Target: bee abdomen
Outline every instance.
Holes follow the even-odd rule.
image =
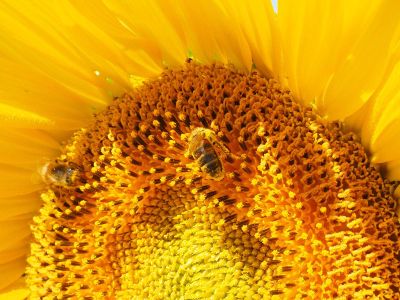
[[[213,148],[209,143],[204,144],[204,149],[202,146],[203,153],[198,157],[197,161],[202,171],[208,174],[215,179],[220,178],[223,174],[223,169],[222,164],[217,154]]]
[[[223,172],[222,165],[220,161],[217,157],[213,157],[215,158],[204,163],[201,167],[202,170],[207,173],[212,177],[219,177],[221,176]]]
[[[213,161],[217,161],[219,160],[215,153],[206,153],[202,155],[198,158],[198,162],[200,166],[201,167],[202,167],[207,164]]]

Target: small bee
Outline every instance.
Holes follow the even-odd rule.
[[[56,186],[65,187],[71,187],[75,183],[79,176],[79,172],[77,167],[64,163],[48,162],[43,166],[42,166],[39,172],[42,177],[43,181],[47,184],[52,184]]]
[[[188,140],[189,140],[188,153],[190,155],[195,159],[201,170],[217,181],[224,179],[224,169],[217,150],[226,152],[226,150],[217,140],[215,134],[212,130],[200,127],[194,129],[191,133]]]

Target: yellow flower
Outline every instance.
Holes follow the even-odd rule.
[[[399,124],[400,32],[400,3],[396,1],[371,1],[367,3],[342,1],[279,2],[277,13],[267,1],[173,1],[34,2],[4,1],[0,3],[0,108],[1,138],[0,289],[4,299],[21,299],[28,294],[23,276],[26,272],[34,297],[48,293],[36,280],[54,282],[56,263],[72,253],[82,260],[71,264],[85,265],[99,287],[106,283],[110,290],[127,291],[113,296],[128,297],[135,289],[167,285],[169,294],[178,297],[182,282],[193,288],[194,293],[185,297],[226,296],[231,289],[280,297],[282,293],[292,297],[307,288],[309,297],[355,295],[361,299],[368,296],[399,297],[399,229],[392,196],[388,192],[389,185],[362,159],[363,151],[350,135],[343,134],[333,125],[287,100],[292,97],[262,77],[273,77],[283,86],[289,88],[297,102],[314,108],[325,120],[342,120],[346,128],[356,131],[369,154],[371,162],[381,169],[386,178],[400,180]],[[257,154],[246,151],[246,135],[227,134],[230,119],[236,133],[239,116],[227,116],[222,131],[220,119],[213,123],[206,111],[220,100],[207,104],[203,100],[182,115],[162,111],[169,123],[164,125],[156,106],[158,96],[166,102],[172,100],[164,85],[206,83],[225,74],[235,78],[239,91],[254,90],[254,99],[243,100],[243,114],[257,106],[256,95],[266,96],[258,85],[240,84],[241,80],[259,83],[274,95],[276,101],[261,102],[274,108],[268,113],[294,111],[288,120],[254,128],[254,139],[260,138]],[[143,164],[150,168],[127,169],[122,163],[124,146],[118,143],[118,132],[105,126],[137,119],[135,115],[119,121],[112,117],[141,111],[140,103],[147,102],[154,121],[141,124],[156,128],[169,127],[158,138],[166,151],[163,156],[153,152],[151,157],[168,165],[192,158],[191,165],[175,167],[172,178],[156,165],[150,167],[140,154],[153,149],[140,140],[141,132],[152,142],[157,143],[157,135],[144,126],[133,130],[131,135],[137,151],[128,166]],[[274,150],[276,143],[292,139],[295,131],[280,131],[295,119],[309,130],[302,137],[305,143],[312,140],[331,166],[326,176],[321,168],[318,176],[330,178],[341,186],[317,186],[333,196],[323,196],[310,177],[293,175],[293,183],[285,175],[312,170],[320,158],[293,172],[289,158],[284,165],[277,158],[288,149]],[[99,200],[98,210],[114,221],[112,225],[104,227],[101,218],[85,219],[99,228],[88,234],[83,225],[76,232],[59,221],[60,217],[86,212],[88,201],[70,197],[70,189],[43,182],[37,171],[55,158],[63,167],[61,175],[91,171],[94,175],[79,185],[79,191]],[[180,136],[178,129],[194,112],[205,135],[201,141],[212,143],[216,161],[220,160],[224,179],[212,178],[207,169],[196,167],[193,153],[184,151],[194,138],[187,125]],[[116,249],[105,253],[122,253],[123,260],[108,260],[109,265],[89,267],[102,253],[85,245],[86,239],[101,250],[105,228]],[[60,253],[46,236],[56,232],[73,236],[77,252]],[[154,216],[175,222],[164,234],[167,240],[160,247],[151,221]],[[165,69],[180,70],[189,57],[206,67],[190,63],[180,78],[174,70],[155,81],[162,88],[155,97],[152,84],[140,87],[146,79],[157,79]],[[146,185],[132,184],[132,176],[142,183],[149,174],[150,184],[167,183],[146,200],[149,207],[136,206],[148,191]],[[78,166],[64,165],[60,162],[85,158],[89,148],[102,154]],[[358,182],[360,190],[370,189],[374,193],[364,195],[351,185],[351,178],[368,172],[367,180]],[[68,204],[53,221],[50,216],[61,198]],[[197,201],[198,206],[188,207],[193,202],[177,201],[176,208],[168,204],[182,196]],[[163,277],[170,266],[179,267],[178,277]],[[47,287],[55,294],[70,287],[61,284]],[[308,149],[293,148],[294,155],[307,157]],[[128,225],[133,235],[112,235]],[[168,202],[167,207],[150,205],[155,198]],[[131,271],[136,257],[143,266],[137,273]],[[211,289],[218,284],[215,294],[202,294],[201,287]],[[133,255],[137,248],[124,245],[132,240],[137,241],[139,254]],[[96,138],[97,129],[107,133],[101,143]],[[325,197],[337,199],[326,206],[320,205]],[[232,66],[234,71],[210,64],[214,62]],[[251,201],[232,199],[231,195],[251,197]],[[191,185],[199,177],[210,185]],[[252,180],[228,186],[239,177]],[[46,248],[55,252],[48,265]],[[93,194],[99,186],[107,190],[107,194]],[[218,195],[233,187],[237,194]],[[252,175],[237,175],[232,167]],[[87,292],[101,297],[101,289]],[[265,132],[280,132],[268,139]],[[64,146],[75,130],[74,139]],[[93,125],[93,114],[97,114],[97,123]],[[245,130],[254,116],[249,115]],[[150,266],[163,266],[163,272]],[[118,97],[110,109],[105,107]],[[124,192],[131,187],[136,189],[131,193]],[[80,251],[91,254],[82,258]],[[224,275],[224,285],[217,281]],[[119,218],[126,213],[131,219]],[[71,212],[70,202],[77,206]],[[127,206],[120,210],[120,201]]]

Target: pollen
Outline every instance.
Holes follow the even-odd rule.
[[[204,66],[189,62],[182,69],[165,71],[159,78],[143,82],[133,90],[120,96],[102,112],[96,115],[92,124],[76,133],[54,164],[65,166],[56,174],[47,168],[47,186],[41,197],[43,205],[31,225],[33,237],[26,275],[32,299],[309,299],[400,299],[400,257],[399,226],[396,202],[392,194],[394,184],[384,179],[369,161],[365,151],[354,134],[342,131],[340,124],[325,121],[310,108],[301,107],[275,80],[262,77],[256,70],[248,75],[218,64]],[[191,133],[198,128],[207,129],[207,149],[201,147],[202,161],[187,154]],[[218,164],[224,175],[220,181],[209,175]]]

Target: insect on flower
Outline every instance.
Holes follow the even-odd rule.
[[[220,158],[220,155],[228,151],[217,139],[214,131],[202,127],[198,127],[193,130],[190,135],[189,138],[188,154],[193,157],[196,161],[202,172],[206,173],[213,179],[218,181],[224,179],[224,170],[223,165]]]
[[[46,184],[50,184],[61,187],[70,187],[74,185],[79,176],[79,172],[77,167],[67,163],[51,162],[47,162],[40,168],[39,172],[43,180]]]

